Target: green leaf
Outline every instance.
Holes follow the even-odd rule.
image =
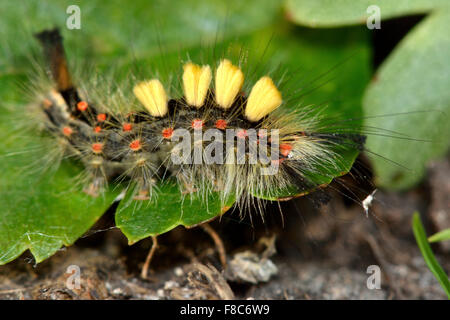
[[[437,261],[435,257],[427,240],[426,234],[423,226],[418,212],[415,212],[412,221],[413,231],[417,242],[423,256],[429,268],[439,282],[446,293],[450,300],[450,283],[449,279],[444,271]]]
[[[374,11],[367,12],[369,7],[375,5],[380,8],[381,19],[387,19],[404,15],[421,14],[426,13],[434,9],[444,7],[448,7],[449,3],[447,0],[379,0],[375,1],[371,0],[360,0],[356,1],[352,0],[286,0],[285,5],[286,14],[291,21],[303,25],[311,27],[332,27],[357,24],[366,24],[366,20]]]
[[[431,243],[435,242],[446,241],[450,240],[450,228],[443,230],[429,237],[428,240]]]
[[[68,163],[64,163],[56,172],[50,168],[46,170],[44,159],[52,160],[48,156],[54,148],[46,140],[28,128],[16,127],[18,119],[23,116],[25,109],[17,107],[13,113],[0,105],[0,160],[2,171],[0,178],[0,202],[1,206],[0,221],[0,265],[13,260],[28,248],[38,263],[53,254],[64,245],[69,246],[90,228],[109,206],[114,198],[114,194],[110,193],[104,198],[94,199],[80,191],[79,185],[74,185],[75,178],[81,171],[81,166]],[[3,76],[0,80],[0,91],[12,89],[7,84]],[[52,162],[48,167],[58,165]]]
[[[449,147],[450,125],[450,67],[449,63],[450,51],[449,25],[450,11],[438,11],[425,19],[409,33],[381,66],[368,88],[363,101],[364,108],[367,116],[377,116],[368,120],[366,124],[375,128],[382,128],[390,131],[377,130],[379,135],[369,135],[367,143],[367,149],[383,157],[372,156],[372,162],[376,175],[378,185],[391,189],[404,189],[412,186],[422,178],[427,161],[445,154]],[[385,138],[393,133],[401,133],[405,139],[393,138]],[[415,141],[407,141],[408,138],[431,140],[431,142]],[[384,157],[400,164],[396,165],[382,158]],[[406,166],[410,170],[405,170],[401,165]]]
[[[149,201],[133,200],[131,197],[132,192],[122,201],[117,210],[116,217],[116,224],[127,237],[130,245],[144,238],[151,236],[156,236],[166,232],[178,226],[192,227],[217,217],[226,212],[233,204],[235,199],[231,197],[223,202],[215,192],[206,196],[200,195],[196,193],[186,194],[181,193],[178,186],[170,180],[160,186],[156,196]]]

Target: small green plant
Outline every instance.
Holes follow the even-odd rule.
[[[444,241],[450,240],[450,228],[441,231],[429,237],[428,240],[431,243],[435,242]]]
[[[434,275],[439,282],[450,300],[450,282],[448,277],[443,269],[438,262],[430,246],[422,223],[418,212],[415,212],[413,216],[412,223],[413,230],[417,243],[424,258],[430,270]],[[431,237],[433,241],[442,241],[450,239],[450,230],[448,229],[440,233],[436,234]]]

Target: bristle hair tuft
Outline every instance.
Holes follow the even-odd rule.
[[[245,116],[248,120],[253,121],[258,121],[267,115],[280,106],[282,102],[282,98],[281,94],[275,85],[270,77],[265,76],[258,80],[253,87],[248,98],[247,104],[245,110]]]
[[[184,70],[183,75],[183,88],[186,100],[189,105],[197,107],[201,107],[204,103],[211,81],[212,77],[211,73],[211,69],[208,65],[202,66],[197,65],[192,63],[186,63],[183,67]]]
[[[168,111],[168,99],[162,83],[158,79],[153,79],[148,81],[142,82],[136,85],[133,89],[133,93],[137,98],[144,106],[151,115],[155,117],[162,117],[166,115]]]
[[[216,71],[215,84],[215,89],[216,101],[219,106],[224,109],[230,108],[242,88],[244,81],[244,75],[240,68],[234,65],[228,59],[223,59],[220,63]]]

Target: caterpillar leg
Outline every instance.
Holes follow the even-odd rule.
[[[224,269],[227,267],[227,263],[225,247],[222,240],[221,239],[217,232],[207,223],[204,223],[199,226],[212,238],[214,242],[219,255],[220,260],[222,265]]]
[[[158,245],[156,236],[152,236],[152,246],[147,256],[142,269],[141,272],[141,276],[143,279],[147,279],[148,271],[151,261],[156,250]]]

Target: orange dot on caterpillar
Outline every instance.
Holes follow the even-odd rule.
[[[132,129],[132,124],[128,123],[124,123],[122,126],[122,130],[125,132],[133,130]]]
[[[222,119],[220,119],[216,121],[215,126],[218,129],[222,129],[222,130],[226,129],[227,125],[227,121]]]
[[[199,119],[194,119],[191,124],[192,128],[195,129],[202,129],[203,125],[204,125],[203,120]]]
[[[105,113],[101,113],[97,115],[97,121],[100,122],[104,122],[106,120],[107,116]]]
[[[88,106],[88,103],[85,101],[81,101],[77,103],[77,109],[82,112],[86,110],[87,110]]]
[[[97,154],[102,152],[103,148],[103,143],[93,143],[91,146],[92,151]]]
[[[139,151],[142,147],[141,141],[138,139],[134,140],[129,144],[130,149],[134,151]]]
[[[174,130],[173,128],[165,128],[164,130],[163,128],[162,134],[163,138],[168,139],[170,139],[172,137]]]
[[[68,137],[73,133],[73,129],[67,126],[65,127],[63,127],[62,131],[64,135]]]

